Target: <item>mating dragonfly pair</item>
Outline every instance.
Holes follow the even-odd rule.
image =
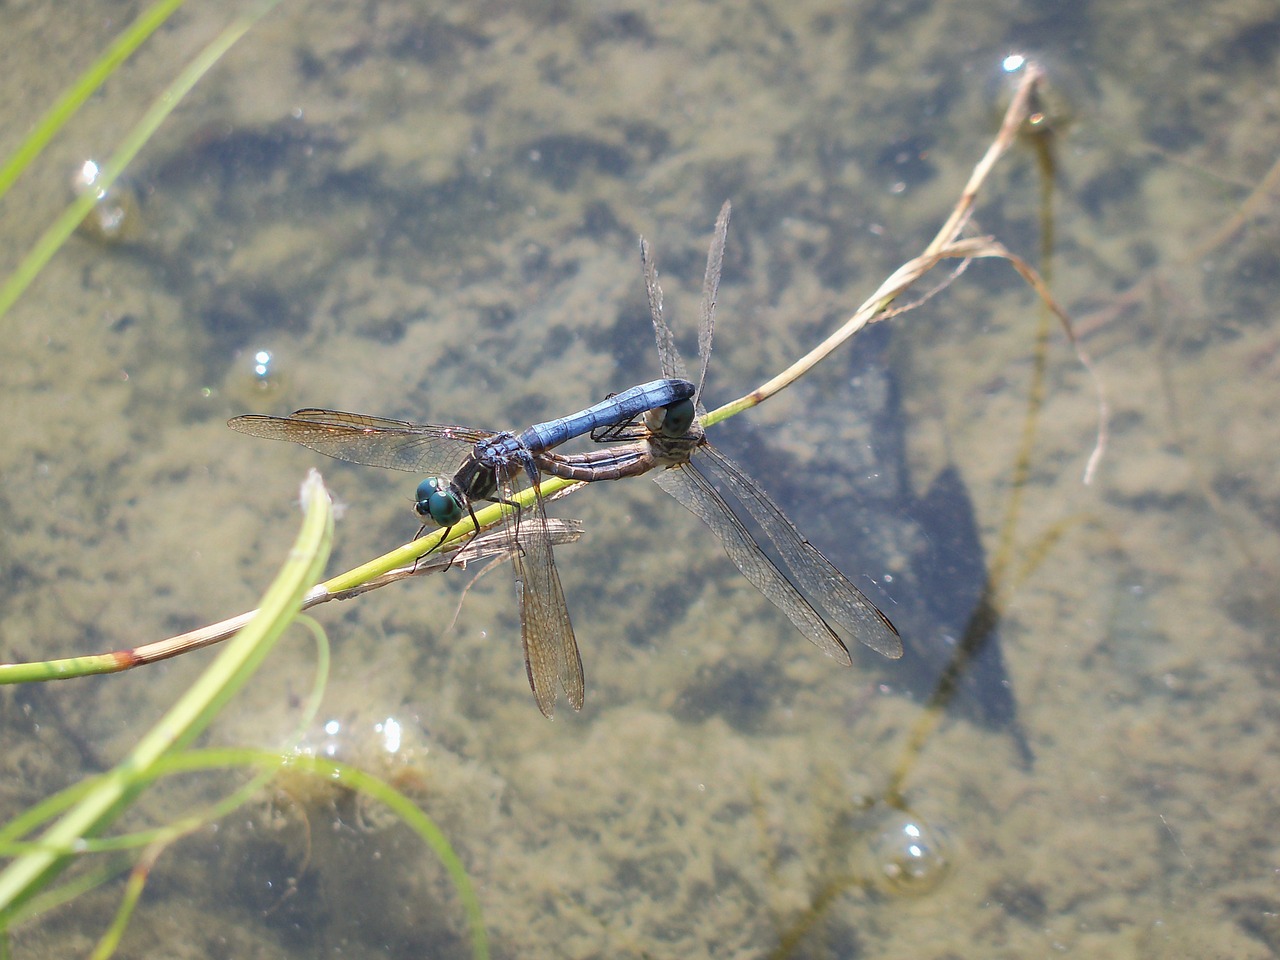
[[[710,527],[742,574],[826,654],[847,665],[852,660],[836,627],[887,658],[901,657],[902,645],[894,625],[819,551],[812,546],[754,480],[708,442],[700,420],[705,414],[701,399],[710,357],[715,307],[730,208],[726,201],[717,220],[707,260],[700,312],[698,382],[689,382],[662,311],[662,294],[647,244],[641,240],[642,267],[663,377],[625,391],[570,416],[535,425],[518,434],[456,426],[420,424],[325,409],[303,409],[288,417],[242,416],[228,421],[232,429],[255,436],[296,442],[325,455],[356,463],[430,475],[417,488],[415,509],[424,522],[448,528],[475,516],[473,503],[487,501],[511,504],[522,482],[536,489],[542,474],[583,481],[612,480],[653,472],[656,483]],[[517,584],[527,676],[541,713],[553,716],[558,684],[575,710],[584,704],[584,680],[582,663],[553,556],[544,503],[536,494],[530,510],[515,509],[504,524]],[[711,477],[738,500],[771,541],[791,577],[773,563],[722,496]],[[560,455],[553,448],[588,433],[606,445],[586,454]]]

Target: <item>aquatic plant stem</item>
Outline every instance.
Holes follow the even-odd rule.
[[[257,614],[163,718],[139,741],[122,762],[101,778],[41,837],[39,847],[16,858],[0,874],[0,930],[6,925],[16,910],[69,864],[83,840],[96,835],[127,809],[142,788],[148,770],[169,752],[185,746],[198,736],[255,671],[297,613],[304,593],[318,578],[329,555],[333,531],[332,502],[317,473],[312,471],[303,487],[304,523],[287,561],[265,596]]]
[[[1037,86],[1044,82],[1043,69],[1033,62],[1027,64],[995,138],[975,167],[949,217],[923,252],[893,272],[841,327],[789,367],[749,393],[708,413],[701,422],[707,427],[757,405],[792,384],[870,323],[885,320],[911,307],[890,308],[897,299],[943,260],[994,257],[1007,260],[1060,320],[1083,365],[1093,374],[1092,364],[1076,342],[1069,317],[1054,300],[1034,269],[990,237],[963,238],[959,236],[971,218],[978,194],[998,160],[1010,149],[1031,114]],[[1107,406],[1097,375],[1093,378],[1099,394],[1099,438],[1086,470],[1086,482],[1091,477],[1106,443]]]
[[[1097,395],[1099,424],[1097,442],[1085,468],[1085,482],[1091,479],[1106,445],[1109,410],[1104,391],[1091,362],[1074,337],[1070,318],[1056,302],[1034,268],[990,237],[959,238],[971,215],[978,195],[995,164],[1012,145],[1030,114],[1036,88],[1044,79],[1042,68],[1029,62],[1006,112],[1000,130],[975,168],[946,222],[922,254],[896,269],[836,332],[779,374],[747,394],[708,413],[701,420],[708,427],[759,404],[791,384],[871,322],[878,322],[913,308],[916,303],[893,306],[895,300],[946,258],[961,261],[944,286],[973,258],[996,257],[1010,263],[1060,321],[1081,362],[1092,376]],[[62,660],[0,665],[0,684],[60,679],[119,671],[216,643],[235,633],[252,615],[252,611],[201,629],[136,648]],[[435,531],[318,585],[305,602],[305,607],[354,595],[411,574],[421,558],[499,523],[511,507],[495,504],[477,511],[474,526],[469,516],[450,529],[447,538]],[[586,483],[554,477],[543,477],[538,488],[526,488],[513,501],[523,508],[531,505],[539,489],[544,499],[568,495]],[[925,300],[937,290],[923,294]]]

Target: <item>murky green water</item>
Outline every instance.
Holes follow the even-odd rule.
[[[709,226],[723,198],[734,202],[708,397],[713,406],[751,389],[822,338],[940,226],[995,128],[1001,57],[1024,50],[1046,61],[1075,116],[1057,143],[1053,288],[1080,327],[1108,392],[1111,436],[1096,482],[1080,483],[1098,422],[1092,384],[1059,336],[1050,349],[1047,390],[1000,595],[1004,663],[1034,764],[1024,764],[1009,733],[952,717],[912,748],[922,708],[869,660],[845,670],[824,658],[742,580],[698,523],[646,481],[588,490],[555,509],[586,520],[588,537],[557,555],[587,668],[587,708],[543,722],[525,685],[509,571],[493,571],[458,601],[473,570],[394,587],[319,614],[334,647],[335,673],[315,742],[389,775],[442,823],[478,886],[497,957],[1265,957],[1280,949],[1274,687],[1277,636],[1276,217],[1265,195],[1230,222],[1276,158],[1278,26],[1270,4],[1124,4],[1103,8],[799,2],[758,4],[373,6],[295,4],[275,11],[205,80],[144,153],[135,171],[142,224],[124,246],[73,241],[6,318],[0,479],[0,655],[23,659],[133,646],[249,608],[293,539],[297,483],[315,463],[344,503],[334,571],[383,552],[413,533],[411,477],[339,464],[227,431],[227,416],[315,405],[496,428],[528,425],[658,374],[635,247],[641,232],[655,245],[672,323],[690,354]],[[123,948],[123,956],[465,956],[463,916],[432,856],[377,810],[294,786],[175,847],[162,861]],[[989,557],[998,554],[1028,402],[1038,308],[1008,267],[982,263],[894,328],[882,365],[901,383],[910,479],[919,491],[949,462],[966,482]],[[869,534],[856,508],[876,485],[842,444],[866,431],[863,338],[719,438],[833,557]],[[6,817],[128,748],[208,660],[203,653],[129,675],[0,694],[0,812]],[[169,77],[226,22],[223,6],[193,2],[105,88],[0,206],[0,264],[7,270],[66,200],[70,175],[86,157],[103,157]],[[6,13],[0,149],[7,155],[63,84],[114,36],[132,5],[34,5]],[[214,742],[278,747],[313,675],[313,647],[286,643],[216,728]],[[1035,260],[1042,226],[1037,167],[1029,151],[1005,160],[978,209],[977,228]],[[109,887],[18,937],[18,955],[79,956],[106,923],[120,891]],[[882,877],[885,850],[902,860],[908,822],[949,864],[917,882]],[[860,810],[899,776],[908,814]],[[386,717],[403,725],[408,760],[386,759]],[[269,390],[252,373],[257,350],[273,353]]]

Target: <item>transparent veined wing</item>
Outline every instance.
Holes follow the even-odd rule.
[[[896,659],[902,655],[903,649],[898,632],[880,610],[816,548],[805,539],[790,520],[764,491],[728,457],[709,444],[704,444],[698,449],[704,463],[743,505],[773,543],[786,566],[790,569],[794,583],[832,619],[859,642],[886,657]]]
[[[715,488],[691,461],[675,467],[657,470],[653,476],[658,485],[706,524],[722,543],[728,555],[746,579],[788,616],[792,623],[826,654],[846,665],[852,663],[848,651],[838,635],[797,589],[777,568],[752,537]]]
[[[354,463],[417,473],[449,476],[477,442],[493,436],[493,432],[453,425],[429,425],[321,408],[305,408],[285,417],[246,415],[230,419],[227,424],[237,432],[268,439],[292,441],[330,457]]]
[[[521,636],[528,678],[540,711],[548,718],[553,717],[558,685],[563,689],[572,707],[577,710],[583,706],[585,691],[583,667],[559,576],[555,566],[547,518],[542,499],[539,495],[530,507],[516,512],[515,520],[503,525],[515,542],[511,548],[521,619]],[[514,483],[503,481],[503,497],[510,502],[515,493]],[[526,463],[526,476],[535,485],[539,476],[535,466]]]

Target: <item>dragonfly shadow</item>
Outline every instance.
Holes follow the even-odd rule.
[[[916,492],[907,457],[900,385],[887,360],[891,328],[885,325],[868,329],[859,338],[847,383],[852,384],[853,402],[831,410],[830,417],[866,417],[866,442],[856,451],[848,444],[816,444],[804,471],[797,471],[789,453],[779,450],[767,431],[732,422],[717,430],[716,442],[773,478],[813,476],[850,477],[849,482],[771,489],[800,527],[825,533],[816,544],[840,568],[868,572],[857,584],[898,626],[905,653],[899,661],[862,657],[888,686],[922,703],[1010,735],[1024,765],[1031,764],[1032,754],[1018,719],[1017,704],[1001,648],[1000,623],[973,504],[959,469],[949,464],[933,478],[923,493]],[[807,406],[807,415],[820,417],[829,403]],[[831,517],[841,518],[833,531]]]

